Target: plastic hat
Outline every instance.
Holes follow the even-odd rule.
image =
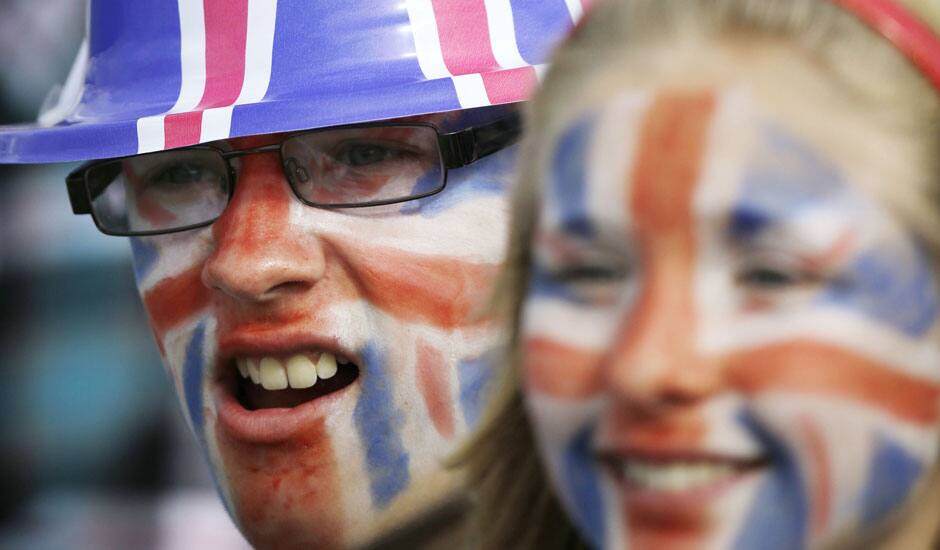
[[[92,0],[89,7],[88,36],[58,99],[34,125],[0,126],[0,163],[54,162],[116,157],[177,147],[231,137],[321,127],[514,102],[528,97],[554,44],[564,36],[584,8],[579,0],[137,0]]]

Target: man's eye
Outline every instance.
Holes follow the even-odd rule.
[[[182,185],[200,182],[206,177],[206,171],[204,167],[198,164],[190,163],[180,163],[161,168],[149,178],[150,184],[167,185]]]
[[[405,155],[405,151],[401,148],[391,147],[386,145],[373,143],[360,143],[356,144],[348,144],[342,147],[334,156],[335,159],[343,164],[354,167],[363,167],[378,164],[390,160],[394,160],[400,158]]]

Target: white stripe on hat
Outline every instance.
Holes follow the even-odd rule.
[[[484,0],[489,30],[492,51],[498,64],[504,69],[524,67],[529,65],[522,57],[518,48],[511,5],[509,0]]]
[[[484,83],[480,74],[467,74],[452,77],[459,101],[462,108],[472,108],[486,106],[491,104],[487,95]]]
[[[580,19],[583,14],[583,9],[582,5],[581,0],[565,0],[566,5],[568,9],[572,21],[576,23]]]
[[[407,8],[416,47],[416,51],[419,65],[426,79],[433,80],[451,76],[445,64],[439,39],[437,25],[431,0],[407,0]]]

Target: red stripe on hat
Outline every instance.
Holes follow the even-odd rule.
[[[490,36],[484,0],[431,0],[436,20],[441,48],[445,64],[452,75],[474,74],[498,69],[499,67],[491,48]]]
[[[938,384],[900,372],[895,366],[871,360],[839,347],[818,341],[801,340],[766,346],[733,354],[728,358],[729,364],[728,375],[732,385],[745,393],[756,394],[768,392],[789,392],[831,396],[851,399],[900,419],[923,425],[932,425],[938,419],[938,402],[940,391]]]
[[[206,47],[206,83],[204,92],[199,108],[203,109],[227,106],[234,104],[242,89],[245,73],[248,6],[248,0],[204,0]]]
[[[536,87],[538,82],[535,69],[530,66],[513,69],[483,73],[482,78],[488,99],[493,105],[516,102],[528,98]]]
[[[242,441],[222,428],[217,431],[218,448],[223,462],[240,527],[254,546],[261,548],[282,548],[286,544],[294,548],[338,548],[342,546],[344,513],[342,484],[340,479],[337,458],[325,420],[321,418],[313,421],[303,433],[287,442],[276,444],[258,444]]]
[[[243,86],[245,74],[248,5],[247,0],[204,0],[206,73],[203,95],[197,107],[198,111],[166,115],[164,120],[165,148],[170,149],[199,143],[201,138],[202,110],[211,108],[228,106],[235,103]]]
[[[453,369],[451,365],[447,364],[441,351],[424,341],[419,341],[416,352],[416,372],[418,388],[423,398],[427,412],[438,434],[446,438],[453,437],[455,426],[450,386],[448,382],[448,375]]]
[[[167,115],[164,119],[164,130],[165,134],[164,138],[165,148],[170,149],[194,144],[199,142],[201,133],[202,111],[193,111],[195,112],[175,113]]]

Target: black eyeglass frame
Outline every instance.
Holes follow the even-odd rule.
[[[483,125],[465,128],[454,132],[444,133],[433,123],[419,121],[409,122],[374,122],[336,126],[292,133],[279,143],[247,149],[230,151],[208,144],[197,145],[171,150],[147,153],[143,155],[163,154],[172,151],[209,151],[219,154],[227,166],[229,181],[226,205],[231,201],[237,181],[236,172],[229,160],[258,153],[277,152],[286,178],[293,193],[304,204],[315,208],[332,209],[362,208],[407,202],[420,199],[440,193],[446,188],[449,170],[467,166],[516,142],[521,134],[521,116],[517,111],[509,115]],[[337,130],[360,128],[379,128],[384,127],[425,127],[433,129],[437,135],[443,173],[440,187],[422,194],[401,198],[352,203],[322,204],[310,201],[301,196],[287,171],[282,148],[284,142],[294,137]],[[90,214],[97,228],[104,234],[115,236],[141,236],[170,234],[204,227],[216,222],[218,216],[207,221],[182,227],[165,230],[119,232],[103,227],[92,207],[92,194],[88,180],[88,174],[91,169],[106,164],[119,162],[139,155],[87,161],[67,175],[66,184],[73,214],[79,215]]]

